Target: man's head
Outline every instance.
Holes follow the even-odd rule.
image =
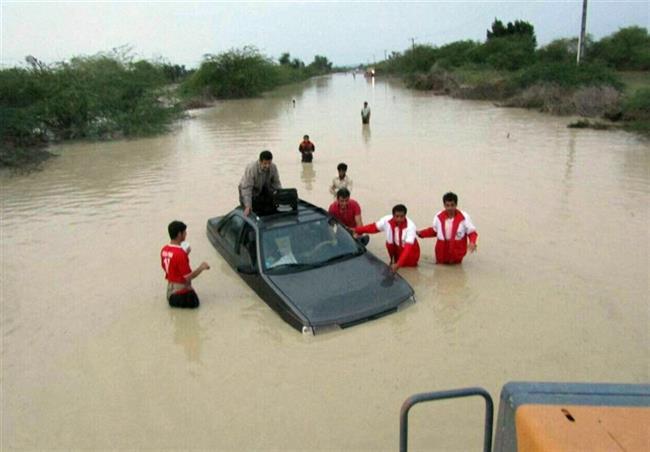
[[[345,209],[347,206],[349,202],[350,198],[350,193],[348,189],[346,188],[342,188],[337,191],[336,198],[337,196],[337,202],[340,208]]]
[[[260,166],[263,171],[267,171],[270,169],[273,157],[272,153],[268,150],[265,150],[260,153],[259,158]]]
[[[448,216],[451,217],[455,216],[458,202],[458,198],[456,194],[452,192],[449,192],[443,195],[443,201],[444,207]]]
[[[364,107],[367,107],[368,106],[368,102],[366,100],[364,103]]]
[[[180,242],[181,241],[185,240],[187,232],[186,233],[187,225],[180,221],[176,220],[171,222],[168,226],[168,232],[171,240],[176,240]]]
[[[303,138],[304,141],[309,141],[309,135],[304,135]]]
[[[344,178],[346,174],[348,166],[344,163],[339,163],[337,166],[338,173],[340,178]]]
[[[396,222],[396,223],[400,224],[406,221],[406,218],[407,210],[406,206],[402,204],[399,204],[394,206],[392,210],[393,218]]]

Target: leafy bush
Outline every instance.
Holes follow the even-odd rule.
[[[604,38],[595,44],[587,56],[590,60],[601,61],[619,70],[650,70],[650,36],[645,28],[634,26],[621,29],[612,35]]]
[[[191,94],[207,95],[216,98],[239,98],[255,96],[278,85],[280,74],[271,60],[263,55],[254,47],[245,47],[241,49],[235,49],[216,55],[207,55],[199,68],[186,82],[185,89]]]
[[[248,46],[241,49],[235,49],[216,55],[207,55],[198,70],[193,73],[183,84],[180,92],[187,97],[198,96],[223,99],[253,97],[261,94],[280,85],[304,80],[312,76],[331,72],[332,64],[325,56],[316,55],[313,62],[307,66],[300,60],[296,58],[292,60],[289,53],[283,53],[279,59],[279,64],[274,63],[271,59],[261,54],[255,47]]]
[[[638,120],[650,121],[650,88],[644,88],[636,91],[635,94],[625,99],[623,106],[623,115],[626,120],[640,121]]]
[[[615,73],[602,65],[590,64],[585,64],[577,65],[574,63],[538,63],[522,70],[512,78],[512,83],[519,88],[525,88],[537,84],[553,84],[565,88],[573,88],[581,86],[589,86],[610,85],[617,89],[622,89],[622,83]]]
[[[151,134],[164,131],[179,114],[175,106],[163,103],[160,98],[163,86],[167,81],[162,66],[145,61],[131,61],[128,56],[112,53],[78,58],[48,66],[30,56],[27,60],[31,67],[0,70],[0,146],[5,149],[35,146],[46,143],[49,139],[92,138],[102,138],[115,135],[130,135]]]

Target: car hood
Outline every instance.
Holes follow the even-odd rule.
[[[339,325],[362,321],[393,309],[413,295],[413,291],[409,284],[397,274],[393,274],[385,264],[369,253],[321,267],[289,274],[265,275],[309,321],[315,327],[335,324]]]

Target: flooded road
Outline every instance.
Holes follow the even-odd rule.
[[[488,102],[461,101],[403,89],[400,84],[336,75],[281,89],[261,99],[221,102],[214,108],[198,111],[169,134],[155,138],[105,143],[74,143],[53,149],[59,155],[36,173],[0,176],[2,195],[2,383],[2,449],[160,449],[269,450],[395,450],[398,446],[400,405],[414,393],[470,386],[484,386],[497,401],[501,385],[512,380],[647,383],[650,377],[649,268],[650,144],[629,133],[566,129],[569,120],[516,109],[498,109]],[[415,289],[417,303],[404,311],[348,329],[313,337],[301,335],[281,320],[216,253],[204,233],[207,218],[228,212],[237,202],[237,185],[245,165],[266,148],[273,151],[284,187],[297,187],[302,198],[325,207],[333,200],[327,189],[339,162],[347,162],[365,223],[377,220],[398,203],[407,204],[409,217],[421,228],[429,227],[446,190],[459,194],[459,207],[469,213],[479,232],[479,249],[459,266],[435,266],[432,240],[421,240],[422,256],[419,267],[400,271]],[[410,450],[481,450],[483,409],[480,399],[418,406],[410,412]],[[168,241],[166,225],[175,218],[187,222],[192,264],[207,260],[213,267],[194,282],[203,305],[193,313],[168,308],[158,251]],[[317,145],[313,164],[302,166],[297,148],[304,133]],[[373,110],[369,127],[361,127],[360,110],[365,99]],[[368,248],[383,259],[387,256],[380,236],[374,236]]]

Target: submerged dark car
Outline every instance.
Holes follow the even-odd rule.
[[[224,216],[209,219],[207,223],[207,235],[216,249],[265,302],[293,327],[304,333],[312,333],[336,327],[344,328],[394,312],[400,308],[415,301],[413,289],[402,277],[391,272],[387,265],[367,250],[340,224],[323,209],[299,199],[292,210],[259,217],[254,214],[245,217],[240,206]]]

